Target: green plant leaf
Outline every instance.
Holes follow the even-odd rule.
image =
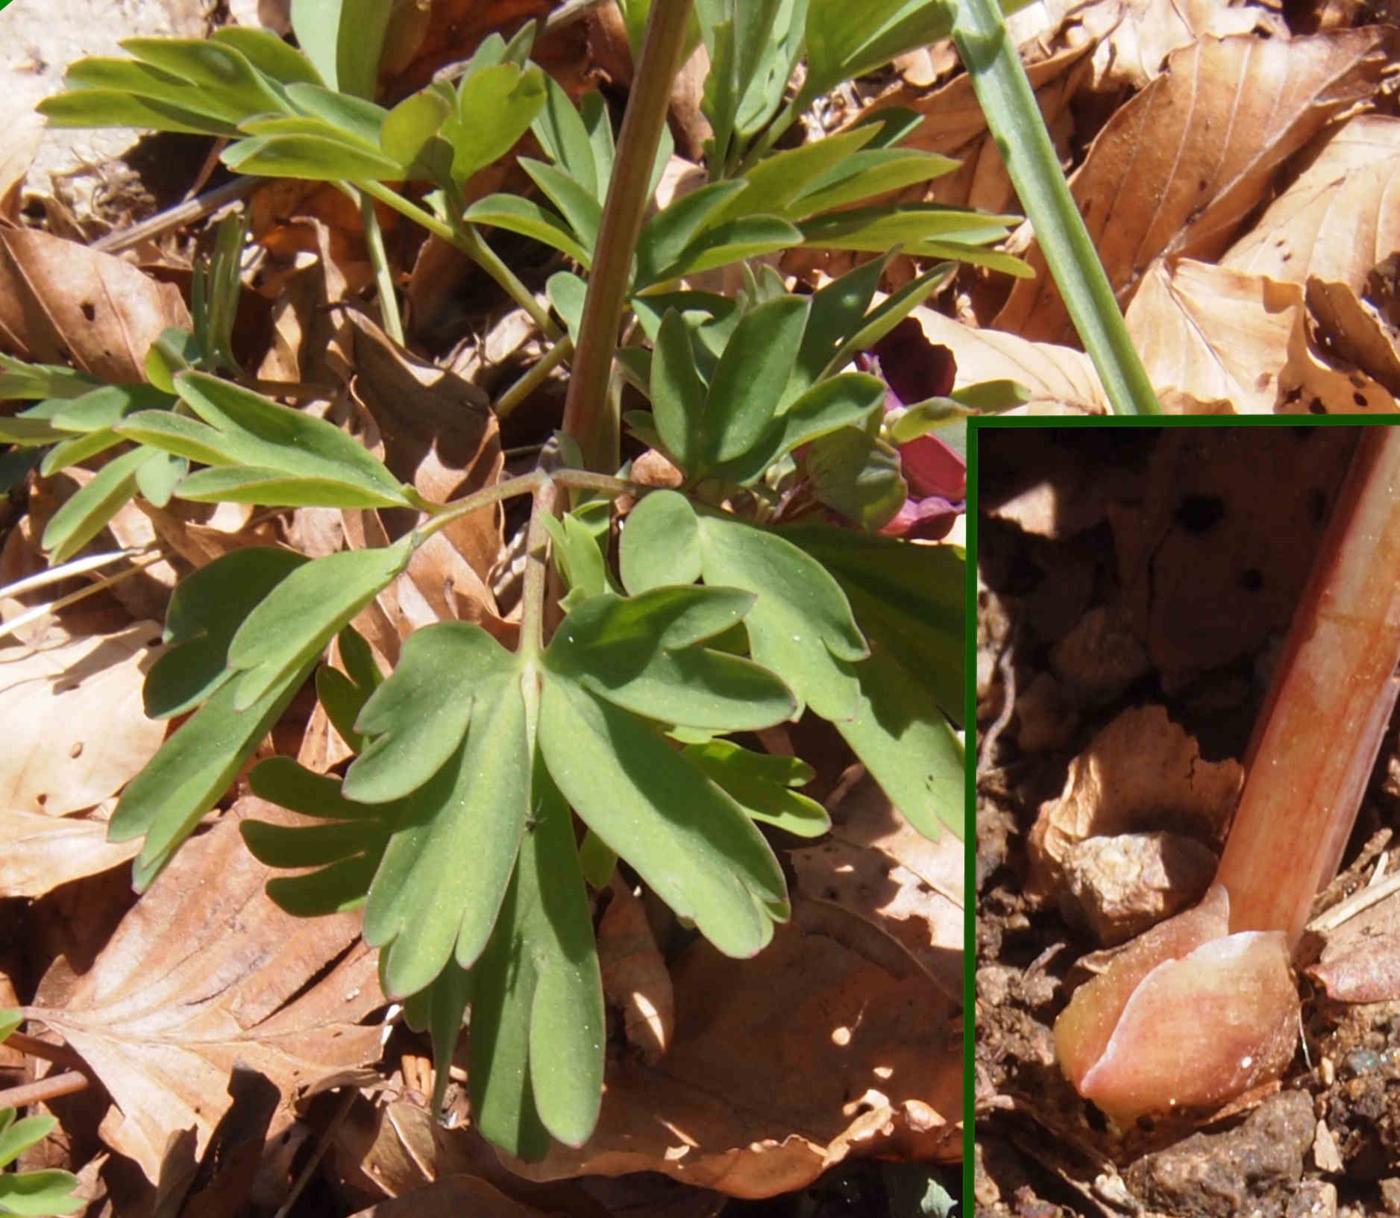
[[[36,401],[52,398],[75,398],[103,385],[103,381],[64,366],[29,363],[0,353],[0,400],[25,400]]]
[[[388,953],[383,972],[392,997],[414,993],[430,985],[451,958],[464,968],[471,966],[486,946],[509,883],[531,805],[529,744],[526,732],[525,705],[518,672],[508,671],[472,685],[472,724],[440,773],[406,799],[404,812],[371,886],[364,927],[366,941]]]
[[[607,592],[610,586],[605,557],[598,538],[575,513],[567,513],[561,517],[545,517],[545,523],[553,545],[553,560],[567,584],[568,593],[559,603],[567,611],[591,597]]]
[[[844,0],[809,0],[806,23],[807,78],[802,89],[802,97],[817,97],[843,82],[879,68],[899,55],[947,37],[951,31],[953,5],[927,0],[870,0],[855,6]]]
[[[591,265],[591,253],[581,245],[567,225],[556,213],[530,200],[507,194],[494,194],[480,200],[468,208],[463,218],[465,222],[501,228],[530,237],[560,251],[586,269]]]
[[[525,70],[512,63],[502,63],[469,72],[458,86],[456,112],[443,125],[442,134],[453,150],[452,177],[460,185],[478,171],[506,154],[527,131],[546,103],[545,73],[533,65]]]
[[[109,839],[121,842],[145,834],[145,841],[132,869],[136,891],[144,891],[223,793],[286,708],[312,668],[310,662],[241,710],[233,705],[237,686],[228,681],[215,690],[195,714],[167,739],[149,763],[125,788],[109,823]]]
[[[523,1159],[538,1158],[547,1151],[549,1135],[570,1146],[582,1146],[596,1125],[602,1091],[605,1027],[601,978],[591,926],[591,915],[568,812],[543,765],[536,764],[533,782],[535,823],[521,843],[515,875],[500,911],[495,932],[473,975],[469,1078],[472,1109],[485,1137]]]
[[[0,1044],[23,1025],[24,1019],[23,1014],[16,1010],[0,1008]]]
[[[236,118],[283,110],[286,104],[283,95],[232,45],[210,39],[185,39],[165,37],[124,39],[119,45],[136,59],[193,86],[207,102],[217,105],[221,112]]]
[[[758,214],[774,214],[792,219],[791,205],[813,185],[832,170],[837,170],[872,139],[880,130],[875,124],[867,124],[853,129],[768,155],[745,173],[743,190],[730,200],[719,215],[726,219]]]
[[[269,30],[246,26],[228,25],[215,31],[209,36],[213,42],[227,45],[240,52],[251,65],[272,80],[285,84],[304,83],[325,85],[309,58]]]
[[[701,454],[706,464],[716,465],[743,455],[759,440],[772,418],[785,407],[784,397],[800,347],[809,309],[808,300],[788,295],[760,305],[742,315],[711,379],[703,412]]]
[[[838,722],[854,713],[858,690],[847,664],[864,658],[869,652],[841,586],[818,562],[782,536],[728,516],[708,515],[699,518],[705,584],[732,587],[755,593],[757,600],[744,622],[755,662],[781,675],[794,693],[822,717]]]
[[[683,252],[677,260],[658,274],[657,278],[667,280],[703,273],[744,259],[757,257],[802,244],[802,232],[786,220],[773,216],[752,216],[714,224],[702,232]]]
[[[380,145],[385,154],[407,170],[426,157],[432,159],[427,150],[434,144],[439,144],[448,160],[447,172],[450,176],[450,147],[445,140],[438,140],[438,134],[447,118],[454,111],[455,95],[448,89],[431,85],[404,99],[391,109],[384,119],[380,133]]]
[[[135,474],[136,486],[143,498],[156,508],[163,508],[167,506],[176,486],[188,471],[188,462],[185,458],[159,451],[147,451],[145,460],[137,466]]]
[[[847,427],[822,437],[813,444],[805,459],[805,467],[814,494],[818,501],[870,532],[877,530],[893,518],[908,499],[908,488],[898,455],[890,446],[863,429]]]
[[[291,0],[291,22],[299,44],[329,89],[364,97],[374,96],[384,40],[393,6],[383,0]]]
[[[69,433],[54,426],[50,419],[22,416],[0,418],[0,442],[26,446],[38,447],[58,442],[68,438]]]
[[[373,741],[348,769],[344,785],[347,796],[364,803],[386,802],[408,795],[436,775],[458,749],[472,715],[476,686],[489,684],[514,669],[516,659],[480,627],[471,623],[450,622],[434,624],[414,632],[404,644],[397,669],[371,695],[354,727]]]
[[[117,431],[212,466],[243,465],[278,471],[294,478],[335,482],[375,500],[379,506],[408,506],[411,502],[398,480],[356,440],[328,422],[278,404],[242,388],[207,374],[187,372],[175,378],[181,398],[209,428],[203,431],[191,420],[143,411],[124,420]]]
[[[412,552],[411,536],[387,548],[339,552],[297,567],[249,614],[228,645],[228,667],[235,673],[233,709],[244,711],[312,662],[333,636],[405,568]]]
[[[205,90],[176,75],[132,59],[93,57],[72,63],[64,76],[68,92],[40,103],[39,110],[59,125],[125,126],[138,125],[154,129],[218,135],[236,135],[238,121],[247,115],[242,106],[232,104],[219,93]],[[104,117],[103,105],[111,108]]]
[[[660,437],[670,454],[683,469],[696,470],[702,462],[707,387],[701,379],[697,368],[691,327],[680,313],[669,310],[663,318],[656,338],[650,366],[650,389],[654,421]]]
[[[582,246],[591,252],[595,249],[602,218],[602,206],[581,184],[557,167],[523,156],[518,163],[551,201],[578,238]]]
[[[642,232],[637,249],[636,284],[640,288],[668,276],[663,273],[680,262],[687,249],[712,223],[717,222],[728,206],[745,191],[743,181],[721,181],[703,185],[671,203],[647,223]]]
[[[750,751],[728,741],[715,740],[702,744],[687,745],[683,750],[685,756],[734,799],[750,817],[804,838],[818,837],[830,830],[830,819],[823,805],[791,789],[811,781],[815,774],[811,767],[800,759]]]
[[[757,730],[787,720],[797,708],[792,695],[778,677],[751,661],[696,645],[736,627],[754,603],[751,595],[721,588],[660,587],[626,599],[608,593],[586,601],[569,614],[556,633],[545,655],[546,668],[602,699],[646,718],[710,730]]]
[[[552,777],[577,813],[681,917],[690,918],[719,950],[739,958],[753,955],[770,941],[774,917],[786,917],[786,893],[781,871],[770,848],[737,804],[678,753],[645,722],[593,696],[574,683],[551,675],[545,679],[539,722],[539,745]]]
[[[61,563],[72,557],[106,525],[135,492],[137,470],[151,455],[149,450],[136,448],[109,461],[53,514],[44,531],[42,543],[53,563]]]
[[[860,424],[868,424],[883,406],[886,394],[886,385],[877,378],[861,373],[845,373],[817,382],[768,425],[763,436],[742,456],[713,470],[714,475],[746,485],[758,480],[773,462],[803,445]]]
[[[245,618],[280,582],[308,560],[292,551],[268,547],[249,547],[233,551],[200,568],[179,582],[170,600],[163,635],[167,647],[146,675],[143,691],[144,711],[150,718],[167,719],[183,714],[205,701],[230,675],[226,667],[229,644]]]
[[[201,470],[184,478],[174,490],[180,498],[195,502],[234,502],[267,506],[290,507],[374,508],[384,506],[384,496],[338,480],[293,476],[278,470],[244,466]]]
[[[945,175],[957,167],[958,161],[937,154],[893,148],[872,148],[860,151],[811,182],[784,212],[789,219],[800,220],[892,192]],[[822,140],[810,146],[819,146],[827,141]]]
[[[49,418],[53,426],[61,431],[82,433],[110,428],[127,416],[139,410],[168,409],[174,404],[175,397],[149,385],[132,384],[128,385],[104,385],[75,397],[65,399]]]
[[[263,176],[298,178],[317,181],[363,180],[390,180],[402,173],[402,167],[384,154],[320,134],[275,134],[251,136],[238,141],[223,151],[221,159],[234,172]]]
[[[619,549],[620,568],[624,585],[633,596],[667,585],[693,584],[701,575],[699,524],[694,512],[683,495],[671,490],[657,490],[644,497],[626,518]]]
[[[533,132],[552,161],[577,182],[601,205],[605,197],[609,173],[601,172],[597,153],[587,125],[561,85],[551,78],[546,78],[546,97],[532,125]],[[601,101],[601,97],[595,93],[590,95]]]
[[[55,445],[45,453],[39,467],[41,474],[47,478],[62,470],[79,464],[122,443],[124,438],[109,430],[98,430],[74,436]]]
[[[367,98],[327,88],[321,85],[300,83],[288,86],[286,92],[298,115],[304,119],[319,120],[319,126],[307,130],[324,132],[328,136],[371,151],[379,151],[383,123],[387,115],[386,110]],[[254,130],[255,123],[246,121],[240,126],[245,130]]]
[[[355,753],[362,753],[367,742],[354,726],[366,702],[383,681],[367,642],[353,627],[346,626],[338,637],[342,662],[345,672],[324,663],[316,671],[316,685],[318,698],[336,730]]]

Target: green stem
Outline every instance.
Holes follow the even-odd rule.
[[[961,0],[956,4],[952,35],[996,143],[1083,345],[1096,367],[1115,413],[1153,416],[1161,412],[1155,393],[1129,337],[1116,298],[1065,179],[1025,71],[1007,35],[997,0]]]
[[[367,246],[374,271],[385,333],[401,347],[405,346],[405,339],[394,280],[385,249],[382,230],[370,196],[362,190],[358,193]]]
[[[557,340],[561,333],[547,311],[521,281],[471,226],[453,227],[378,181],[355,182],[358,188],[452,245],[476,262],[531,318],[548,339]]]
[[[572,340],[566,336],[560,339],[524,374],[503,392],[494,404],[493,409],[499,418],[505,418],[538,387],[544,382],[552,371],[571,356],[574,348]]]
[[[767,155],[813,100],[804,90],[799,90],[788,102],[783,109],[762,132],[757,140],[740,161],[732,176],[740,177],[753,168],[756,163]]]
[[[651,6],[644,43],[617,143],[619,151],[605,203],[564,412],[563,430],[579,444],[587,467],[609,473],[618,466],[620,421],[610,407],[608,390],[620,326],[630,284],[633,260],[650,194],[650,176],[667,116],[671,90],[686,45],[688,26],[694,0],[668,0]]]
[[[557,486],[547,475],[541,475],[534,497],[526,541],[525,564],[522,594],[520,636],[518,653],[527,664],[533,664],[542,653],[545,603],[549,575],[548,554],[549,534],[544,520],[554,513],[557,501]]]
[[[431,516],[414,531],[416,545],[420,545],[431,536],[457,519],[507,499],[526,494],[539,494],[545,483],[555,483],[564,487],[590,490],[612,496],[644,494],[647,489],[628,480],[581,470],[564,469],[549,473],[537,469],[528,473],[491,486],[444,505],[435,505],[419,498],[414,505]]]

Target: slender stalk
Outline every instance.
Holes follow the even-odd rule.
[[[608,390],[620,326],[630,285],[633,258],[649,197],[651,171],[666,120],[671,90],[686,45],[687,31],[694,0],[669,0],[651,5],[647,31],[618,140],[619,151],[604,208],[565,407],[562,429],[580,445],[587,467],[607,473],[615,470],[619,462],[619,418],[610,406]]]
[[[22,1108],[85,1090],[90,1086],[90,1079],[86,1074],[76,1071],[68,1071],[29,1083],[0,1091],[0,1108]]]
[[[973,88],[1075,327],[1099,374],[1115,413],[1157,415],[1161,408],[1128,334],[1113,290],[1068,187],[1023,66],[1007,35],[997,0],[961,0],[956,5],[952,37],[972,80]]]
[[[83,1063],[81,1057],[71,1049],[62,1045],[56,1045],[19,1032],[13,1032],[4,1041],[5,1047],[59,1065],[67,1066],[71,1069],[80,1069]]]
[[[560,337],[560,331],[547,311],[507,265],[470,225],[452,226],[380,182],[366,180],[353,184],[361,190],[457,248],[478,264],[532,319],[548,339],[555,340]]]
[[[358,194],[367,247],[374,270],[384,329],[390,338],[401,347],[405,345],[404,334],[396,287],[385,249],[382,230],[370,196],[360,190]]]
[[[535,494],[527,536],[522,601],[519,654],[532,666],[543,651],[544,615],[549,570],[548,559],[549,534],[544,521],[554,513],[557,502],[557,488],[549,476],[543,476]]]
[[[542,471],[536,470],[491,486],[437,508],[425,501],[419,505],[424,511],[435,511],[430,519],[415,530],[416,544],[421,544],[448,524],[464,516],[512,497],[536,492],[547,476]]]
[[[552,371],[571,356],[574,348],[571,338],[565,336],[557,341],[531,368],[504,391],[492,406],[498,418],[505,418],[538,387],[544,382]]]
[[[1229,893],[1231,930],[1284,930],[1296,943],[1317,892],[1336,871],[1400,688],[1395,672],[1400,661],[1400,427],[1365,428],[1323,540],[1246,759],[1246,782],[1216,877]]]

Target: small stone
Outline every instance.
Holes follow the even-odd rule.
[[[1386,1214],[1400,1214],[1400,1179],[1394,1178],[1387,1178],[1380,1181],[1379,1187],[1381,1203]]]

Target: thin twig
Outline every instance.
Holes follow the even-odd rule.
[[[0,599],[12,599],[27,593],[112,564],[123,559],[136,557],[146,552],[144,548],[131,548],[81,558],[37,572],[0,588]]]
[[[4,1045],[7,1049],[13,1049],[32,1057],[77,1070],[82,1068],[83,1062],[80,1056],[67,1046],[53,1044],[20,1032],[14,1032],[5,1038]]]
[[[88,1075],[77,1071],[68,1071],[29,1083],[0,1091],[0,1108],[22,1108],[86,1090],[92,1083]]]
[[[54,601],[36,606],[12,619],[0,624],[0,638],[7,637],[29,623],[40,619],[60,609],[88,598],[139,573],[146,567],[161,559],[161,554],[151,555],[147,562],[125,569]]]
[[[381,227],[371,197],[363,192],[357,192],[367,248],[374,272],[384,330],[388,337],[401,347],[405,346],[404,332],[393,273],[388,260]]]
[[[505,390],[495,402],[493,408],[499,418],[505,418],[538,387],[545,381],[551,372],[573,354],[573,342],[566,335],[557,342],[524,374]]]
[[[260,179],[250,176],[240,176],[192,199],[182,202],[128,228],[111,233],[93,243],[91,248],[106,253],[115,254],[134,247],[144,241],[207,216],[229,204],[246,198],[258,186]]]
[[[329,1147],[336,1132],[348,1115],[358,1092],[354,1088],[347,1088],[340,1105],[321,1134],[309,1158],[293,1183],[287,1197],[275,1213],[274,1218],[285,1218],[311,1179]]]

